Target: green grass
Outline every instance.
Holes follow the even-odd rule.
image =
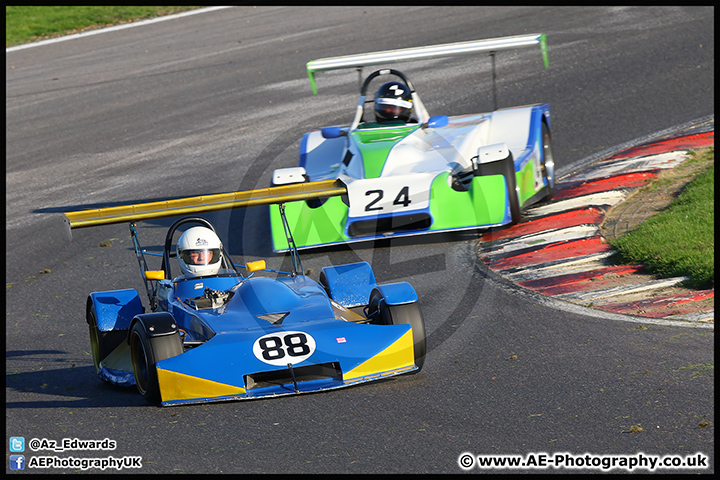
[[[198,7],[178,6],[27,6],[6,6],[6,47],[17,45],[78,32],[90,29],[145,19],[182,11]]]
[[[690,161],[692,162],[707,162],[707,166],[685,188],[669,207],[641,224],[638,228],[619,238],[611,241],[610,245],[617,250],[624,261],[643,264],[649,272],[663,278],[686,276],[691,279],[685,283],[688,287],[701,289],[714,288],[714,148]]]

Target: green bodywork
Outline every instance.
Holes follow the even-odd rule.
[[[378,130],[367,130],[359,129],[354,131],[349,135],[357,147],[361,150],[364,170],[364,178],[379,178],[391,149],[399,142],[403,140],[419,128],[419,124],[389,129],[385,128]]]
[[[506,215],[509,215],[506,198],[507,189],[505,179],[502,175],[496,175],[477,177],[473,178],[471,188],[467,191],[457,191],[448,186],[447,181],[448,173],[443,173],[434,179],[431,191],[430,212],[434,220],[429,231],[447,230],[480,225],[496,225],[502,223]]]
[[[516,174],[516,181],[519,188],[519,201],[521,206],[524,206],[528,199],[537,193],[535,189],[534,166],[532,161],[528,161]]]
[[[433,221],[427,232],[497,225],[505,223],[510,214],[507,199],[507,189],[505,178],[501,175],[478,176],[473,178],[471,188],[467,191],[457,191],[448,186],[448,173],[442,173],[435,178],[431,188],[429,208]],[[297,248],[384,237],[381,233],[375,237],[349,237],[345,232],[349,209],[341,197],[330,197],[320,207],[312,208],[304,201],[286,203],[285,212]],[[288,246],[277,204],[270,206],[270,218],[273,244],[276,251],[288,250]]]
[[[297,248],[308,246],[349,241],[349,237],[345,235],[344,228],[348,215],[349,207],[343,202],[342,197],[335,196],[327,199],[321,207],[311,208],[306,201],[290,202],[285,205],[285,214]],[[276,251],[287,250],[288,245],[279,211],[278,205],[270,205],[270,218],[273,246]]]

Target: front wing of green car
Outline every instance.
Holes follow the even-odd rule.
[[[427,208],[396,214],[392,213],[352,218],[346,196],[330,197],[319,206],[314,202],[300,201],[285,204],[285,211],[295,244],[300,249],[387,238],[447,231],[500,226],[511,222],[509,182],[506,176],[501,173],[474,177],[468,191],[458,191],[450,185],[448,172],[442,172],[431,181]],[[276,252],[288,251],[288,246],[278,207],[273,204],[270,208],[270,219],[273,247]],[[525,175],[523,170],[517,176]]]

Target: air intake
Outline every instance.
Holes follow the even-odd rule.
[[[383,233],[401,231],[421,230],[428,229],[432,223],[431,216],[426,213],[419,213],[417,214],[377,218],[369,220],[362,220],[352,223],[348,228],[348,235],[352,237],[359,237]]]
[[[245,384],[247,390],[269,387],[273,387],[298,384],[304,382],[318,380],[325,380],[342,381],[342,372],[339,362],[325,363],[300,367],[296,367],[278,370],[249,374],[244,376]]]

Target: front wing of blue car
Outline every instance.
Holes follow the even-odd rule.
[[[189,350],[182,354],[156,363],[162,406],[248,399],[320,391],[354,385],[416,370],[411,327],[407,325],[379,325],[359,324],[335,320],[309,324],[301,329],[298,325],[268,333],[255,331],[220,333],[204,344]]]

